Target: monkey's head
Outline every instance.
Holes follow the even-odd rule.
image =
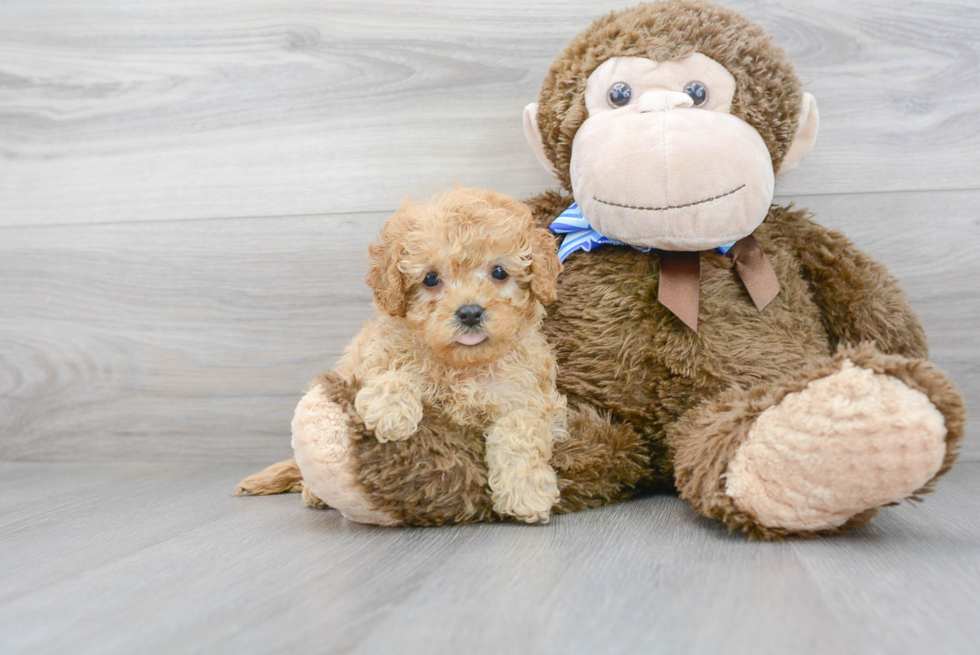
[[[527,106],[524,117],[525,132],[538,158],[573,195],[591,225],[603,235],[633,245],[683,251],[712,249],[751,234],[766,217],[773,195],[775,174],[795,167],[815,141],[819,117],[813,97],[801,91],[801,85],[782,49],[774,45],[761,27],[723,7],[699,0],[667,0],[607,14],[578,35],[554,61],[542,86],[539,102]]]

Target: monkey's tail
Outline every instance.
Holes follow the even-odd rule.
[[[303,482],[302,475],[295,459],[291,459],[274,464],[259,472],[243,479],[236,488],[236,496],[241,496],[243,492],[252,495],[268,495],[286,493],[298,493],[303,491]]]

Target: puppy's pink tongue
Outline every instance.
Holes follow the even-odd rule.
[[[464,333],[456,338],[457,343],[468,346],[476,345],[482,342],[487,338],[485,334],[475,333]]]

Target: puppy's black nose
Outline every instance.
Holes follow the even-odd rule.
[[[474,327],[480,324],[483,319],[485,310],[482,306],[476,305],[468,305],[462,307],[457,310],[456,315],[459,322],[468,327]]]

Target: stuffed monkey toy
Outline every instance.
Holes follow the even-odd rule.
[[[526,201],[539,224],[555,232],[565,269],[543,327],[558,360],[558,388],[568,399],[568,438],[554,445],[552,464],[559,477],[558,514],[603,506],[651,490],[675,490],[699,512],[758,539],[780,539],[833,534],[865,524],[882,506],[923,495],[952,467],[966,421],[963,400],[947,377],[928,362],[925,333],[893,277],[840,233],[817,225],[804,210],[772,205],[775,175],[796,166],[815,141],[819,119],[815,99],[804,91],[784,53],[759,26],[726,8],[699,0],[667,0],[607,14],[588,26],[556,57],[544,81],[538,101],[525,109],[524,129],[537,157],[561,185]],[[481,436],[427,416],[411,440],[381,444],[357,416],[351,384],[329,374],[317,378],[299,405],[293,423],[293,443],[305,471],[290,459],[242,482],[242,489],[258,494],[297,490],[305,477],[307,504],[332,506],[352,520],[387,525],[430,525],[496,520],[489,498]]]

